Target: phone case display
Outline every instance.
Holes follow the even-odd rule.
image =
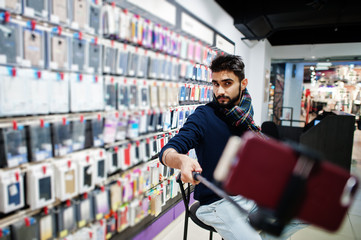
[[[14,120],[13,127],[8,127],[0,128],[0,167],[13,167],[28,162],[28,153],[26,145],[26,134],[24,126],[18,124]]]
[[[86,94],[87,97],[85,99],[87,103],[85,104],[84,102],[84,105],[83,110],[88,111],[104,110],[104,80],[103,76],[93,75],[84,75],[84,79],[86,84],[87,84],[86,89],[87,93]]]
[[[80,194],[91,191],[94,187],[95,173],[94,160],[92,156],[87,154],[86,152],[78,152],[74,157],[75,162],[76,160],[78,171],[78,181],[79,187],[78,185],[79,194]]]
[[[71,123],[65,118],[64,118],[60,120],[62,121],[57,121],[52,123],[51,125],[52,129],[52,140],[54,151],[54,156],[63,156],[73,151],[73,136],[71,130],[72,130]]]
[[[117,46],[116,67],[116,74],[122,75],[126,75],[128,67],[128,61],[130,53],[127,49],[127,46],[129,45],[122,43],[118,43]]]
[[[50,113],[65,113],[69,112],[69,85],[70,77],[68,73],[60,72],[50,72],[52,73],[48,73],[48,79],[50,87],[49,93],[50,99],[49,98],[50,110],[49,108]]]
[[[162,207],[162,200],[161,195],[154,192],[151,196],[150,205],[150,209],[151,215],[156,216],[157,216],[161,213]]]
[[[155,110],[149,110],[148,113],[148,117],[147,119],[148,131],[146,132],[150,133],[155,132],[158,119],[158,112]]]
[[[92,231],[95,236],[95,239],[106,239],[106,224],[104,224],[104,220],[99,220],[101,221],[94,223],[96,224],[91,225],[91,227]]]
[[[95,173],[95,181],[94,179],[95,184],[101,184],[106,180],[107,176],[107,170],[106,153],[104,149],[95,149],[91,151],[91,153],[94,159]]]
[[[105,103],[105,110],[107,111],[111,110],[115,110],[117,105],[117,87],[114,77],[106,76],[105,75],[105,80],[104,87],[105,87],[104,91],[105,97],[104,95]]]
[[[3,20],[0,24],[0,64],[4,64],[15,65],[21,64],[21,47],[20,43],[21,41],[20,30],[20,26],[16,24],[11,22],[11,20],[7,22]]]
[[[159,79],[164,79],[165,77],[165,68],[166,66],[165,55],[156,53],[157,62],[156,63],[156,78]]]
[[[11,169],[13,170],[4,171],[0,170],[0,212],[6,214],[15,210],[22,208],[24,205],[24,189],[23,174],[21,174],[20,169]]]
[[[115,140],[116,133],[117,129],[117,125],[119,116],[119,113],[115,112],[117,113],[110,113],[106,114],[105,118],[104,127],[104,133],[103,131],[104,137],[104,143],[113,143]]]
[[[168,102],[168,106],[175,107],[177,107],[179,104],[178,95],[179,93],[178,88],[178,84],[172,83],[170,83],[167,89]]]
[[[141,221],[144,217],[142,206],[142,201],[136,199],[132,201],[129,206],[129,218],[130,226],[134,226]]]
[[[179,102],[181,105],[186,104],[186,94],[187,84],[181,84],[179,90]]]
[[[119,78],[117,82],[117,94],[118,98],[117,108],[120,110],[124,110],[129,109],[130,105],[130,87],[126,78]]]
[[[85,143],[86,126],[86,122],[84,120],[82,115],[80,118],[80,120],[73,120],[71,123],[71,132],[73,141],[72,150],[73,151],[84,149]]]
[[[69,68],[69,59],[68,55],[69,49],[69,38],[63,35],[61,35],[61,31],[58,26],[58,28],[54,28],[55,30],[50,33],[49,34],[49,40],[48,44],[49,48],[48,55],[49,63],[49,67],[50,69],[59,70],[68,70]]]
[[[88,18],[89,20],[88,13],[88,7],[87,0],[71,0],[69,1],[71,12],[71,27],[75,29],[87,29],[88,27]]]
[[[109,194],[108,190],[104,189],[104,186],[101,191],[95,191],[93,197],[94,195],[94,209],[96,221],[101,219],[106,215],[108,214],[110,210],[109,205]]]
[[[0,230],[0,240],[11,240],[11,234],[10,229],[9,227],[5,227],[1,229]]]
[[[113,38],[118,36],[119,34],[119,25],[120,9],[114,5],[112,6],[107,4],[103,7],[102,11],[103,9],[102,20],[103,18],[102,27],[103,35],[108,38]]]
[[[47,163],[42,164],[34,165],[28,167],[26,177],[27,175],[27,202],[32,210],[40,208],[47,206],[51,204],[55,201],[54,186],[54,171],[52,165]]]
[[[106,235],[106,239],[108,239],[112,238],[112,237],[117,231],[116,218],[112,216],[107,219],[106,220],[106,230],[107,234]]]
[[[157,85],[158,85],[158,82],[157,81],[153,81],[150,85],[150,106],[151,108],[155,108],[159,107],[159,103],[158,98],[159,96],[158,91],[159,89]]]
[[[128,122],[129,116],[126,114],[128,113],[124,111],[117,119],[116,128],[115,137],[115,141],[121,141],[125,140],[127,136],[127,132]]]
[[[62,1],[54,0],[50,0],[50,21],[54,23],[60,23],[68,25],[69,24],[68,7],[68,1],[66,0]]]
[[[20,71],[23,71],[25,75],[26,73],[27,79],[24,80],[29,82],[28,83],[28,91],[30,94],[30,108],[29,110],[31,114],[49,114],[49,100],[50,96],[48,95],[49,91],[49,85],[48,76],[49,72],[45,71],[42,71],[34,69],[23,69]],[[38,93],[40,92],[41,94]]]
[[[147,54],[149,58],[148,63],[149,66],[148,67],[147,77],[151,79],[153,79],[157,78],[157,68],[158,64],[157,57],[157,53],[156,53],[152,51],[148,51]]]
[[[0,2],[0,7],[1,9],[5,9],[15,13],[20,13],[21,11],[21,0],[3,0],[1,1]]]
[[[148,131],[148,114],[146,114],[145,110],[143,110],[139,113],[139,134],[142,135],[146,134]]]
[[[120,178],[119,180],[114,183],[113,183],[109,185],[110,199],[110,207],[112,211],[115,211],[121,206],[122,202],[122,190]]]
[[[132,77],[136,76],[137,72],[137,66],[139,58],[139,54],[137,53],[138,49],[138,47],[133,47],[135,46],[128,45],[127,48],[128,52],[129,50],[128,61],[128,67],[125,75],[131,77]]]
[[[113,40],[103,40],[103,72],[111,74],[109,73],[115,74],[116,72],[116,67],[117,47],[117,43]]]
[[[134,115],[130,115],[128,119],[127,130],[127,135],[126,133],[127,138],[132,139],[139,137],[139,130],[140,118],[139,114],[132,114]]]
[[[57,208],[57,230],[58,234],[57,235],[61,238],[65,237],[71,232],[76,229],[77,225],[76,224],[76,216],[75,205],[71,204],[69,199],[69,203],[61,205]]]
[[[101,23],[101,5],[97,4],[96,4],[92,1],[88,1],[89,5],[89,24],[88,22],[89,27],[88,31],[92,34],[99,34],[100,27]]]
[[[93,209],[94,211],[93,204],[93,198],[87,195],[86,193],[87,196],[79,200],[78,204],[76,205],[77,209],[77,222],[78,228],[82,228],[83,227],[94,220],[94,216]]]
[[[89,86],[91,81],[93,81],[93,80],[92,76],[90,76],[82,74],[74,73],[70,73],[70,111],[73,112],[80,112],[89,110],[89,100],[87,100],[93,97],[94,96],[89,96]]]
[[[143,30],[142,45],[146,48],[152,48],[152,41],[153,33],[154,23],[149,20],[150,19],[145,19],[143,23]]]
[[[24,10],[23,14],[30,17],[35,17],[45,19],[49,18],[48,17],[48,7],[47,5],[48,1],[46,0],[24,0]]]
[[[172,114],[171,110],[166,111],[164,112],[164,116],[162,117],[164,117],[163,126],[163,131],[169,131],[171,129],[172,121],[171,116],[172,118]]]
[[[90,137],[89,135],[86,139],[86,141],[90,141],[90,143],[86,143],[86,146],[101,147],[104,145],[104,137],[103,133],[104,129],[104,118],[102,118],[100,114],[99,114],[97,118],[88,119],[87,122],[88,126],[89,124],[90,132]]]
[[[178,81],[180,73],[180,68],[179,59],[173,60],[175,59],[171,58],[171,63],[170,76],[170,80],[175,81],[175,82]]]
[[[106,155],[107,165],[107,170],[109,174],[110,174],[116,171],[120,168],[120,157],[118,157],[119,150],[119,146],[114,146],[114,147],[107,149]]]
[[[39,224],[37,220],[35,218],[31,217],[24,217],[26,218],[22,219],[15,223],[10,225],[11,233],[11,239],[14,240],[28,240],[39,239]]]
[[[117,214],[118,218],[117,227],[118,232],[120,232],[127,228],[129,225],[129,209],[128,204],[124,204],[118,209]]]
[[[30,105],[29,101],[30,95],[28,91],[28,83],[26,74],[22,70],[14,68],[8,67],[4,67],[0,66],[0,74],[1,78],[0,85],[0,116],[5,116],[24,115],[30,113]]]
[[[23,60],[22,65],[26,67],[35,67],[44,68],[45,66],[45,56],[44,58],[45,52],[45,38],[44,31],[39,30],[34,26],[30,26],[32,27],[24,27],[23,30]]]
[[[167,100],[167,94],[166,83],[164,82],[160,83],[159,83],[157,87],[158,87],[158,105],[161,109],[162,108],[166,107],[166,102],[167,104],[166,98]]]
[[[84,71],[86,68],[86,57],[87,41],[83,39],[82,38],[80,33],[76,33],[72,39],[71,40],[71,50],[72,54],[71,69],[73,71]]]
[[[132,16],[131,17],[131,41],[135,44],[141,45],[142,41],[142,24],[143,20],[139,15],[135,14]]]
[[[150,105],[149,92],[149,86],[147,81],[145,80],[141,81],[138,81],[138,97],[139,109],[149,109]]]
[[[54,169],[56,181],[55,182],[55,190],[56,198],[60,200],[60,201],[64,201],[68,199],[70,199],[78,195],[78,178],[77,173],[78,173],[76,164],[71,157],[66,157],[59,159],[57,159],[54,163]]]
[[[47,210],[50,212],[46,213],[41,213],[36,216],[36,218],[39,223],[39,240],[49,240],[54,239],[55,235],[56,228],[55,223],[55,215],[53,210]]]
[[[53,152],[51,138],[51,131],[50,124],[42,119],[41,119],[39,124],[34,123],[26,127],[27,133],[27,140],[29,161],[33,162],[40,161],[53,157]]]
[[[129,85],[129,109],[137,109],[139,105],[138,88],[138,82],[135,78]]]
[[[102,45],[99,44],[97,38],[93,39],[91,43],[88,44],[88,68],[87,72],[92,73],[101,73],[102,65],[101,59],[102,53]]]
[[[138,78],[142,78],[146,77],[148,72],[149,58],[147,55],[147,51],[149,50],[145,50],[142,48],[138,48],[138,58],[136,66],[137,66],[136,71],[136,75]]]

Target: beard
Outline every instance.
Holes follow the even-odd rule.
[[[241,93],[242,91],[240,90],[237,96],[233,98],[231,98],[227,96],[218,96],[217,98],[213,92],[213,97],[218,106],[222,108],[231,109],[236,105],[235,103],[240,99],[241,95]],[[219,100],[221,98],[227,98],[230,100],[226,103],[220,103]]]

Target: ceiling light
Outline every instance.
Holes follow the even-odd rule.
[[[330,69],[326,66],[318,66],[317,65],[316,70],[327,70]]]
[[[317,62],[317,67],[322,66],[330,66],[333,64],[329,62],[319,62],[318,64]]]

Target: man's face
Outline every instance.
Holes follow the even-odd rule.
[[[213,94],[219,105],[226,108],[230,108],[234,106],[239,104],[241,96],[242,91],[246,88],[248,81],[247,79],[243,79],[241,84],[237,76],[235,75],[233,71],[221,71],[219,72],[213,72],[212,75]]]

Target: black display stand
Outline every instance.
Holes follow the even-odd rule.
[[[300,135],[300,143],[320,152],[329,161],[348,170],[350,170],[352,154],[354,132],[355,130],[355,116],[343,112],[335,111],[317,117],[306,126],[305,127],[306,131]]]

